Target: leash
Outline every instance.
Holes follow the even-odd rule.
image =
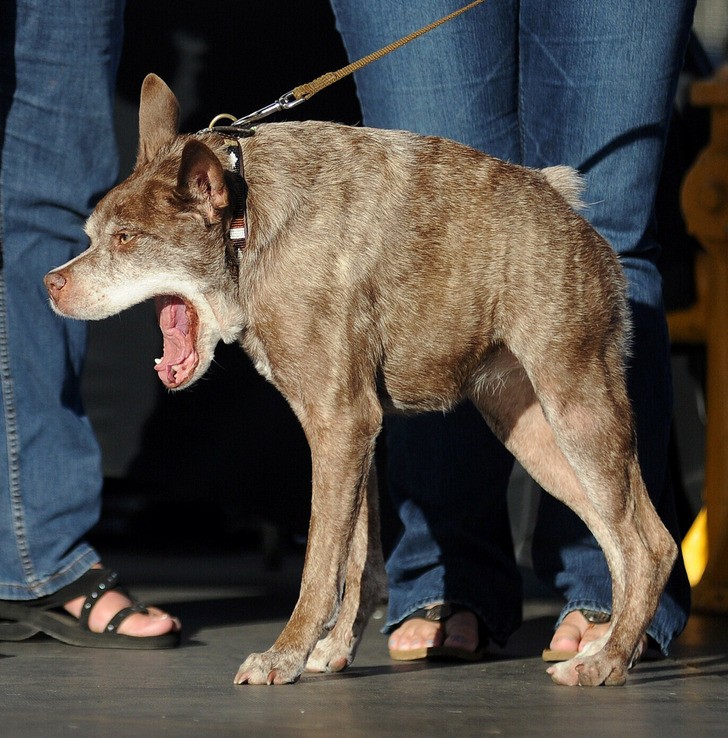
[[[243,153],[240,139],[254,134],[252,124],[275,113],[288,110],[308,100],[320,91],[432,30],[467,12],[476,6],[482,4],[486,0],[475,0],[467,5],[350,64],[334,72],[329,72],[284,94],[275,102],[237,120],[232,114],[220,114],[214,117],[208,127],[197,133],[215,133],[223,137],[234,174],[234,206],[232,219],[228,231],[228,242],[232,252],[239,258],[246,245],[249,234],[249,226],[247,222],[247,187],[243,166]],[[217,126],[219,120],[231,120],[230,125]]]
[[[308,83],[300,85],[281,96],[274,102],[237,120],[232,114],[222,114],[215,116],[205,131],[215,128],[221,131],[236,135],[236,129],[245,128],[258,121],[278,112],[289,110],[306,101],[322,90],[397,49],[485,2],[485,0],[475,0],[467,5],[380,49],[336,71],[326,73]],[[232,120],[230,126],[216,126],[216,122],[223,119]]]

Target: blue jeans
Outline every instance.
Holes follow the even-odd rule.
[[[365,124],[450,137],[507,160],[533,167],[568,163],[586,175],[586,216],[619,254],[628,279],[635,337],[628,381],[636,415],[640,460],[651,499],[675,536],[677,529],[667,474],[667,448],[672,407],[669,347],[662,302],[661,280],[655,264],[659,248],[653,237],[653,207],[676,85],[692,20],[694,0],[617,0],[607,3],[578,0],[492,0],[356,73],[356,82]],[[520,610],[520,585],[506,533],[505,482],[512,463],[466,406],[449,418],[391,419],[387,427],[389,474],[405,532],[387,564],[390,583],[389,630],[419,606],[444,599],[467,605],[480,615],[498,643],[517,627]],[[543,494],[532,554],[538,575],[562,593],[567,602],[561,615],[582,607],[608,612],[611,607],[611,582],[602,552],[581,522],[561,504]],[[415,4],[387,0],[331,0],[349,58],[357,59],[465,4],[462,0],[421,0]],[[689,608],[689,590],[683,565],[677,565],[649,632],[664,650],[685,625]]]
[[[17,0],[0,3],[0,286],[0,437],[0,599],[32,599],[54,592],[78,578],[98,560],[97,554],[82,538],[98,519],[102,478],[99,449],[81,404],[79,383],[86,342],[86,324],[61,319],[51,311],[42,279],[47,270],[64,262],[85,248],[84,220],[99,197],[114,184],[118,167],[112,112],[116,72],[120,52],[124,4],[122,0]]]

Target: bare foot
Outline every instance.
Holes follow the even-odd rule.
[[[118,632],[123,635],[145,637],[164,635],[171,632],[178,632],[181,628],[181,624],[178,619],[154,607],[148,607],[148,614],[140,613],[133,613],[120,624]],[[88,625],[91,631],[99,633],[103,631],[108,623],[119,611],[132,604],[131,600],[121,592],[112,589],[101,596],[90,612]],[[85,598],[80,597],[66,603],[63,608],[74,617],[79,618]],[[100,564],[92,568],[101,568]]]
[[[580,653],[590,643],[606,634],[610,626],[610,622],[600,623],[593,623],[587,620],[581,611],[576,610],[567,614],[555,632],[550,645],[552,651],[563,654],[574,653]],[[632,658],[631,666],[637,663],[647,649],[648,643],[647,635],[644,635],[638,645]]]
[[[446,619],[439,621],[433,621],[422,618],[413,618],[406,621],[389,636],[388,645],[390,651],[416,651],[420,649],[445,646],[474,652],[478,648],[479,642],[478,624],[476,616],[468,610],[459,610]]]
[[[572,652],[577,653],[582,651],[588,643],[595,640],[605,634],[609,627],[609,622],[603,623],[591,623],[578,609],[567,614],[555,632],[550,644],[550,649],[555,651]]]

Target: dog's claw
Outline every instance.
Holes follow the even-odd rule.
[[[563,668],[565,664],[571,663],[569,662],[565,662],[562,664],[558,664],[547,669],[547,672],[555,683],[562,686],[576,686],[579,684],[578,679],[578,674],[575,669],[570,668],[568,669]]]
[[[268,651],[268,652],[251,654],[240,667],[233,681],[237,684],[258,684],[271,685],[290,684],[295,682],[299,679],[303,669],[297,667],[297,661],[291,657],[286,657],[279,653]],[[281,663],[287,660],[289,664]]]
[[[336,631],[333,631],[324,638],[319,641],[307,660],[305,671],[311,673],[334,673],[343,671],[352,663],[359,639],[350,634],[342,640],[336,637]]]

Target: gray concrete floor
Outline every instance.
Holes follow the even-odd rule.
[[[352,669],[339,675],[305,675],[296,685],[279,687],[236,686],[231,682],[239,664],[249,652],[268,648],[279,632],[295,600],[301,557],[289,555],[278,572],[266,572],[258,555],[212,555],[208,552],[143,555],[106,554],[107,563],[119,569],[139,597],[167,607],[185,621],[183,647],[171,651],[127,652],[75,648],[44,640],[0,644],[0,736],[293,736],[486,735],[691,736],[728,735],[728,620],[694,615],[669,659],[644,662],[631,673],[627,687],[588,689],[558,687],[549,680],[539,654],[548,642],[558,602],[528,597],[524,623],[504,650],[494,649],[490,658],[478,664],[396,664],[390,661],[376,621],[371,623]]]

